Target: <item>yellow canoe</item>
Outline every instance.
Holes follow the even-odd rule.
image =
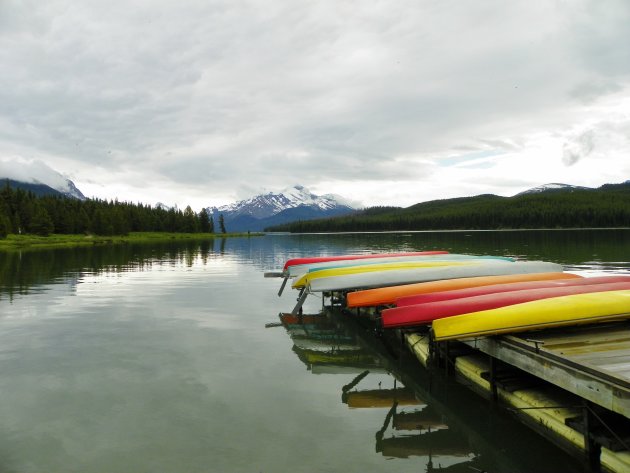
[[[427,268],[449,266],[460,266],[477,264],[494,264],[494,260],[490,263],[486,260],[472,260],[442,261],[413,261],[376,264],[334,268],[322,270],[314,272],[305,273],[292,284],[292,288],[301,288],[307,286],[312,280],[330,277],[334,277],[354,274],[369,273],[383,271],[410,269],[419,268]],[[499,261],[500,264],[507,264],[503,261]]]
[[[630,318],[630,290],[621,290],[565,296],[529,302],[495,309],[476,312],[435,320],[432,325],[435,339],[439,341],[443,340],[467,338],[573,325],[603,322]]]

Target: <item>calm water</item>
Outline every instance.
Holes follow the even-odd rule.
[[[278,313],[293,308],[296,294],[288,290],[278,299],[279,279],[263,279],[263,272],[280,268],[292,256],[375,251],[441,249],[464,253],[506,255],[560,262],[570,269],[589,273],[630,271],[630,230],[608,231],[451,232],[285,236],[281,235],[162,246],[137,246],[0,254],[0,472],[410,472],[449,471],[530,472],[583,471],[567,455],[453,381],[392,356],[365,330],[356,330],[353,320],[326,313],[298,324],[266,328],[264,324],[280,322]],[[316,314],[321,307],[316,297],[308,298],[304,312]],[[392,409],[392,396],[400,402]]]

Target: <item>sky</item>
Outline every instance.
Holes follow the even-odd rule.
[[[224,204],[301,183],[316,194],[336,193],[360,205],[409,205],[429,200],[491,193],[508,196],[551,181],[593,187],[630,180],[630,3],[626,0],[481,0],[473,2],[444,0],[311,0],[182,0],[0,0],[0,173],[18,175],[34,169],[71,179],[87,197],[199,208]]]

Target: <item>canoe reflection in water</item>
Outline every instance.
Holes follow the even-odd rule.
[[[332,374],[348,376],[346,384],[341,385],[342,402],[352,410],[381,409],[383,413],[383,424],[375,435],[375,451],[389,458],[408,458],[412,456],[428,457],[427,471],[444,471],[433,467],[433,459],[439,456],[439,463],[452,466],[456,464],[473,460],[475,455],[462,434],[450,430],[441,416],[424,401],[418,398],[413,390],[404,386],[391,370],[388,359],[363,340],[356,329],[328,312],[317,314],[280,314],[280,321],[294,343],[292,350],[313,374]],[[413,411],[402,411],[403,407],[412,407]]]
[[[338,376],[341,401],[354,416],[382,412],[382,422],[377,421],[374,430],[375,452],[387,458],[416,458],[423,462],[425,472],[507,471],[516,472],[543,471],[578,471],[569,465],[572,460],[509,416],[500,413],[488,402],[471,394],[470,390],[439,372],[423,369],[405,350],[397,351],[394,340],[384,343],[387,333],[379,335],[367,321],[334,309],[326,309],[318,314],[280,314],[280,322],[293,342],[292,350],[312,374]],[[540,456],[522,455],[524,444],[540,452]],[[541,471],[541,457],[546,463]]]
[[[397,387],[401,383],[392,375],[394,388],[356,389],[359,381],[367,377],[367,372],[361,374],[342,389],[342,400],[351,408],[387,408],[383,425],[375,434],[376,444],[375,450],[386,457],[407,458],[414,456],[429,457],[428,467],[432,468],[434,456],[442,457],[446,456],[451,464],[471,461],[475,456],[466,438],[455,430],[450,429],[441,415],[417,397],[413,390],[406,387]],[[399,411],[402,406],[414,406],[414,411]],[[353,390],[348,389],[351,385]]]

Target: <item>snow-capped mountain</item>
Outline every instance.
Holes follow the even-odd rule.
[[[216,220],[219,215],[223,215],[228,231],[244,231],[248,230],[257,231],[263,230],[267,226],[287,222],[292,220],[321,218],[350,213],[355,209],[349,201],[337,195],[329,194],[319,196],[312,193],[303,186],[297,185],[278,192],[269,192],[230,204],[219,207],[208,207],[208,211]]]
[[[555,191],[565,191],[584,190],[588,190],[592,188],[582,186],[578,186],[560,183],[549,183],[539,186],[535,187],[519,193],[515,195],[537,194],[542,192]]]

